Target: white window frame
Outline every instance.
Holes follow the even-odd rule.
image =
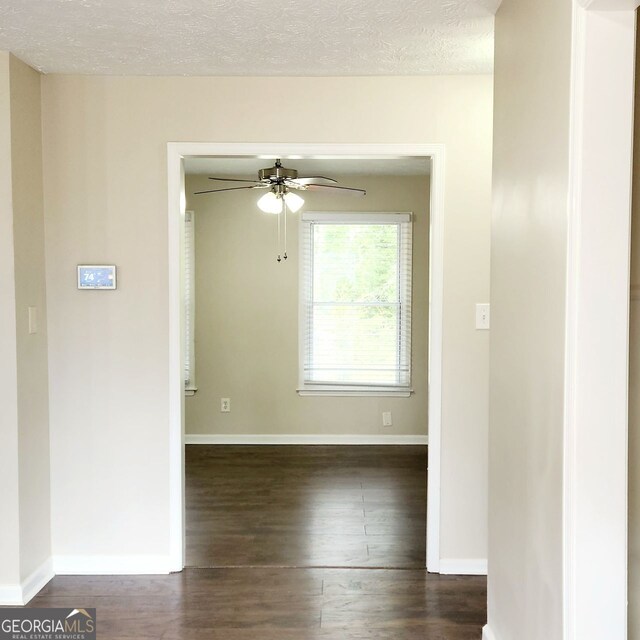
[[[350,397],[363,396],[398,397],[408,397],[414,392],[411,386],[412,374],[411,368],[412,352],[410,327],[408,341],[408,354],[410,370],[408,385],[363,385],[307,383],[304,378],[306,339],[307,306],[306,295],[307,266],[304,257],[304,243],[306,226],[313,222],[340,223],[349,224],[358,223],[362,224],[389,223],[396,224],[412,222],[412,212],[341,212],[307,211],[300,216],[299,233],[299,344],[298,386],[297,391],[300,396],[346,396]],[[412,277],[412,256],[413,244],[411,235],[410,241],[408,277],[409,283],[409,307],[411,307]]]
[[[195,370],[195,215],[194,211],[185,211],[183,245],[183,283],[184,301],[183,305],[184,313],[184,362],[183,379],[185,396],[193,396],[197,390]],[[186,251],[189,245],[190,250]]]

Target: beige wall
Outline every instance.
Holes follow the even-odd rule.
[[[186,433],[191,434],[427,435],[427,375],[429,188],[427,176],[406,177],[382,176],[375,178],[359,176],[336,176],[340,183],[367,189],[366,198],[329,197],[306,191],[304,211],[410,211],[414,213],[413,242],[412,386],[415,392],[410,398],[356,397],[299,397],[296,391],[298,384],[298,301],[299,261],[297,216],[291,214],[288,232],[288,261],[279,265],[276,261],[276,218],[259,212],[255,190],[194,197],[192,192],[212,188],[207,176],[188,176],[186,182],[187,208],[196,211],[196,372],[198,392],[186,400]],[[232,412],[220,413],[220,397],[231,397]],[[393,427],[382,428],[382,411],[392,411]],[[331,173],[329,160],[325,172]]]
[[[49,558],[51,552],[50,531],[50,473],[47,329],[42,168],[42,143],[40,74],[12,56],[10,64],[11,72],[12,170],[13,195],[17,344],[18,402],[20,469],[19,479],[20,493],[21,569],[23,580]],[[36,307],[37,333],[29,334],[28,307]]]
[[[445,234],[445,276],[443,367],[442,554],[444,558],[482,558],[486,556],[488,373],[488,334],[474,329],[474,304],[489,299],[489,236],[492,81],[490,76],[336,78],[130,78],[50,75],[43,77],[44,173],[51,388],[53,543],[56,555],[167,554],[169,510],[168,285],[166,145],[167,141],[385,143],[442,143],[446,145]],[[74,282],[75,265],[81,261],[112,262],[119,266],[119,289],[114,292],[79,292]]]
[[[3,489],[3,522],[0,537],[0,583],[20,583],[49,559],[51,553],[50,534],[50,496],[48,390],[43,201],[42,184],[42,151],[40,77],[38,73],[12,56],[2,53],[0,57],[0,176],[0,226],[2,266],[0,288],[2,314],[0,387],[2,391],[2,428],[0,432],[0,478]],[[40,327],[36,334],[28,334],[28,306],[37,307]]]
[[[2,489],[2,506],[3,516],[0,528],[0,589],[9,585],[14,586],[20,582],[19,525],[19,497],[18,488],[19,467],[18,444],[18,400],[16,326],[15,271],[13,239],[13,193],[11,177],[11,103],[10,54],[0,51],[0,354],[0,405],[2,409],[0,417],[0,485]]]
[[[496,17],[494,175],[491,260],[492,335],[491,339],[489,471],[489,561],[488,618],[495,639],[552,640],[562,638],[562,486],[564,334],[567,192],[571,26],[571,0],[504,0]]]

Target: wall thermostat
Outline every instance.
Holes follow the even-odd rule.
[[[77,265],[77,283],[78,289],[105,290],[112,290],[116,289],[116,265]]]

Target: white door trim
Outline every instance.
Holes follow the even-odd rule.
[[[205,143],[174,142],[167,145],[168,191],[169,312],[170,418],[170,537],[171,571],[180,571],[184,566],[184,455],[183,393],[181,374],[182,368],[180,256],[180,217],[185,210],[183,157],[188,156],[234,156],[279,155],[379,157],[427,156],[432,157],[430,228],[430,248],[429,371],[428,415],[429,425],[429,440],[427,522],[427,569],[438,573],[440,565],[440,487],[442,375],[442,327],[443,311],[445,147],[441,144],[381,144]]]
[[[638,0],[577,0],[578,5],[585,9],[602,12],[617,11],[635,11],[639,5]]]
[[[182,373],[184,369],[183,336],[184,330],[181,311],[183,298],[181,272],[181,219],[186,209],[186,202],[184,190],[184,170],[180,146],[168,144],[168,255],[169,277],[169,447],[170,517],[169,539],[170,553],[170,570],[174,572],[184,569],[185,548],[184,527],[184,386]]]
[[[627,633],[627,452],[629,263],[633,115],[635,62],[635,3],[625,0],[575,0],[572,51],[571,129],[569,179],[566,315],[563,522],[563,586],[564,640],[626,639]]]

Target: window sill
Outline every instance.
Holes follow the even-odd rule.
[[[301,397],[314,396],[341,397],[365,397],[369,396],[376,397],[401,397],[406,398],[411,396],[413,389],[407,388],[362,388],[326,387],[312,388],[306,387],[304,388],[298,388],[297,392]]]

